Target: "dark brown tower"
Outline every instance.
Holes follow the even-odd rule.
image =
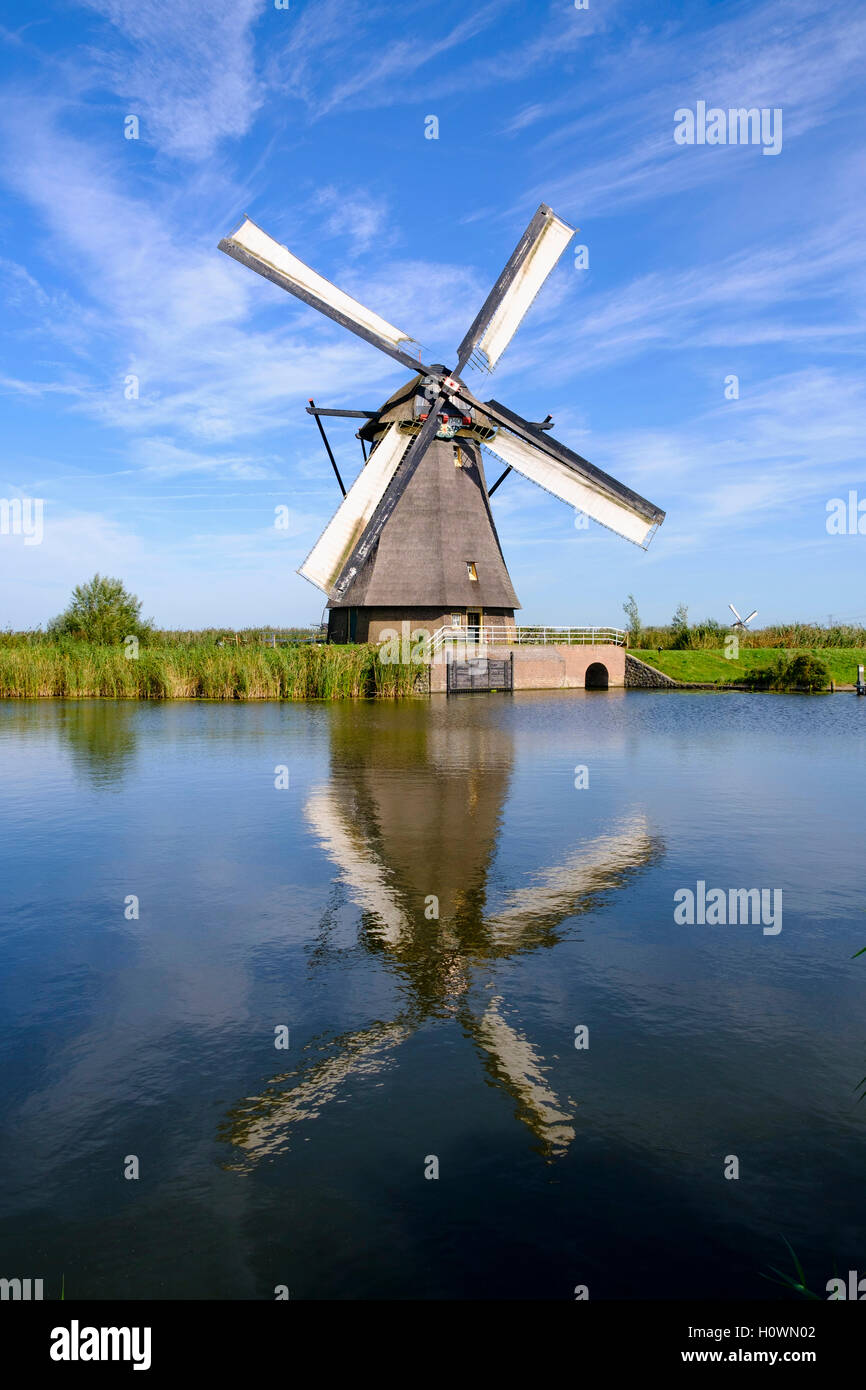
[[[376,640],[382,631],[410,623],[410,632],[422,628],[431,633],[443,625],[480,626],[513,625],[514,610],[520,607],[504,560],[489,502],[477,427],[468,415],[444,424],[441,433],[454,432],[450,438],[434,438],[394,507],[387,524],[340,599],[329,601],[329,639],[339,642]],[[424,379],[419,375],[395,392],[376,417],[359,432],[364,440],[380,440],[392,424],[406,432],[406,448],[421,427]],[[398,487],[406,453],[393,475]]]

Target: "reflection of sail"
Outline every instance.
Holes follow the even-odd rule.
[[[279,1151],[286,1144],[286,1131],[298,1123],[315,1119],[324,1105],[333,1100],[344,1083],[351,1078],[367,1080],[388,1065],[391,1051],[410,1034],[413,1029],[401,1022],[387,1024],[381,1024],[335,1039],[333,1055],[311,1065],[297,1083],[287,1089],[269,1091],[262,1096],[249,1098],[234,1108],[229,1119],[226,1135],[235,1145],[258,1159]],[[288,1078],[280,1076],[271,1083],[275,1088]]]
[[[481,1018],[468,1020],[466,1025],[480,1049],[486,1054],[489,1070],[494,1079],[501,1083],[517,1102],[517,1113],[542,1142],[545,1149],[552,1155],[564,1154],[575,1133],[570,1121],[571,1115],[562,1109],[557,1098],[546,1082],[542,1062],[529,1041],[505,1021],[500,1011],[502,999],[494,998]]]
[[[593,908],[598,895],[609,889],[620,886],[627,872],[650,861],[655,848],[644,816],[637,816],[614,833],[588,842],[561,864],[539,872],[532,884],[514,891],[503,908],[485,919],[491,938],[502,947],[519,943],[532,928],[560,922],[567,915]]]
[[[339,883],[362,912],[358,943],[398,976],[408,1007],[397,1019],[311,1044],[295,1072],[274,1078],[261,1095],[248,1098],[232,1110],[222,1136],[244,1152],[241,1167],[285,1147],[294,1128],[312,1120],[352,1082],[366,1082],[389,1064],[399,1043],[429,1020],[456,1020],[476,1050],[492,1083],[513,1099],[516,1115],[532,1132],[547,1157],[563,1154],[574,1137],[571,1102],[560,1102],[549,1083],[544,1057],[514,1022],[501,997],[477,1007],[473,987],[480,976],[489,988],[499,961],[556,944],[565,920],[601,908],[608,893],[620,888],[659,851],[644,818],[638,815],[583,843],[559,863],[535,873],[530,882],[511,891],[500,908],[487,908],[487,882],[511,775],[512,737],[507,724],[453,726],[453,711],[409,705],[392,715],[385,738],[376,713],[364,724],[338,710],[332,715],[332,779],[309,794],[304,810],[312,835],[338,870]],[[438,905],[438,918],[425,910],[432,894]]]
[[[407,919],[385,869],[370,852],[368,847],[347,821],[334,792],[328,787],[313,790],[305,807],[305,815],[329,857],[339,865],[352,897],[358,906],[373,915],[385,940],[393,945],[399,940],[407,928]]]

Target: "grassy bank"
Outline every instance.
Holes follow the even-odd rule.
[[[300,700],[408,696],[415,693],[416,681],[426,674],[421,668],[401,663],[381,664],[374,646],[219,647],[212,643],[143,646],[137,659],[127,659],[123,649],[67,640],[32,644],[0,643],[0,698],[73,697],[99,697],[139,699]]]
[[[778,659],[781,651],[772,647],[745,647],[741,645],[739,660],[726,660],[723,647],[712,650],[679,650],[669,649],[659,652],[653,648],[629,648],[632,655],[679,681],[696,683],[739,684],[747,670],[768,667]],[[856,682],[858,664],[866,664],[866,647],[843,648],[825,646],[795,649],[808,652],[821,660],[828,670],[830,678],[838,684],[852,684]]]

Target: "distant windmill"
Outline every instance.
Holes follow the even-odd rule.
[[[745,618],[741,618],[733,604],[729,603],[729,607],[735,616],[736,620],[732,627],[737,628],[741,628],[744,630],[748,630],[748,625],[757,614],[756,609]]]
[[[455,367],[424,364],[416,341],[317,274],[246,217],[219,248],[375,346],[414,373],[377,411],[308,408],[321,428],[321,415],[363,419],[358,436],[373,446],[363,468],[299,572],[328,595],[329,638],[340,641],[375,640],[382,628],[397,621],[419,619],[427,629],[456,624],[510,625],[519,604],[506,568],[488,498],[512,469],[633,543],[646,547],[665,513],[549,435],[550,417],[534,424],[494,400],[482,403],[467,389],[460,376],[468,363],[492,370],[575,231],[541,204],[457,350]],[[481,443],[506,463],[505,472],[488,492],[481,457]]]

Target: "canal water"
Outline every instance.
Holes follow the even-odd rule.
[[[575,1298],[777,1298],[770,1267],[793,1271],[787,1240],[821,1296],[836,1270],[866,1272],[866,1108],[856,1088],[866,1072],[866,980],[863,827],[866,708],[853,697],[610,691],[481,695],[401,703],[239,704],[64,701],[0,702],[0,1276],[44,1278],[46,1297],[109,1298],[307,1299]],[[712,890],[764,889],[777,914],[744,922],[682,921],[686,889],[699,907]]]

